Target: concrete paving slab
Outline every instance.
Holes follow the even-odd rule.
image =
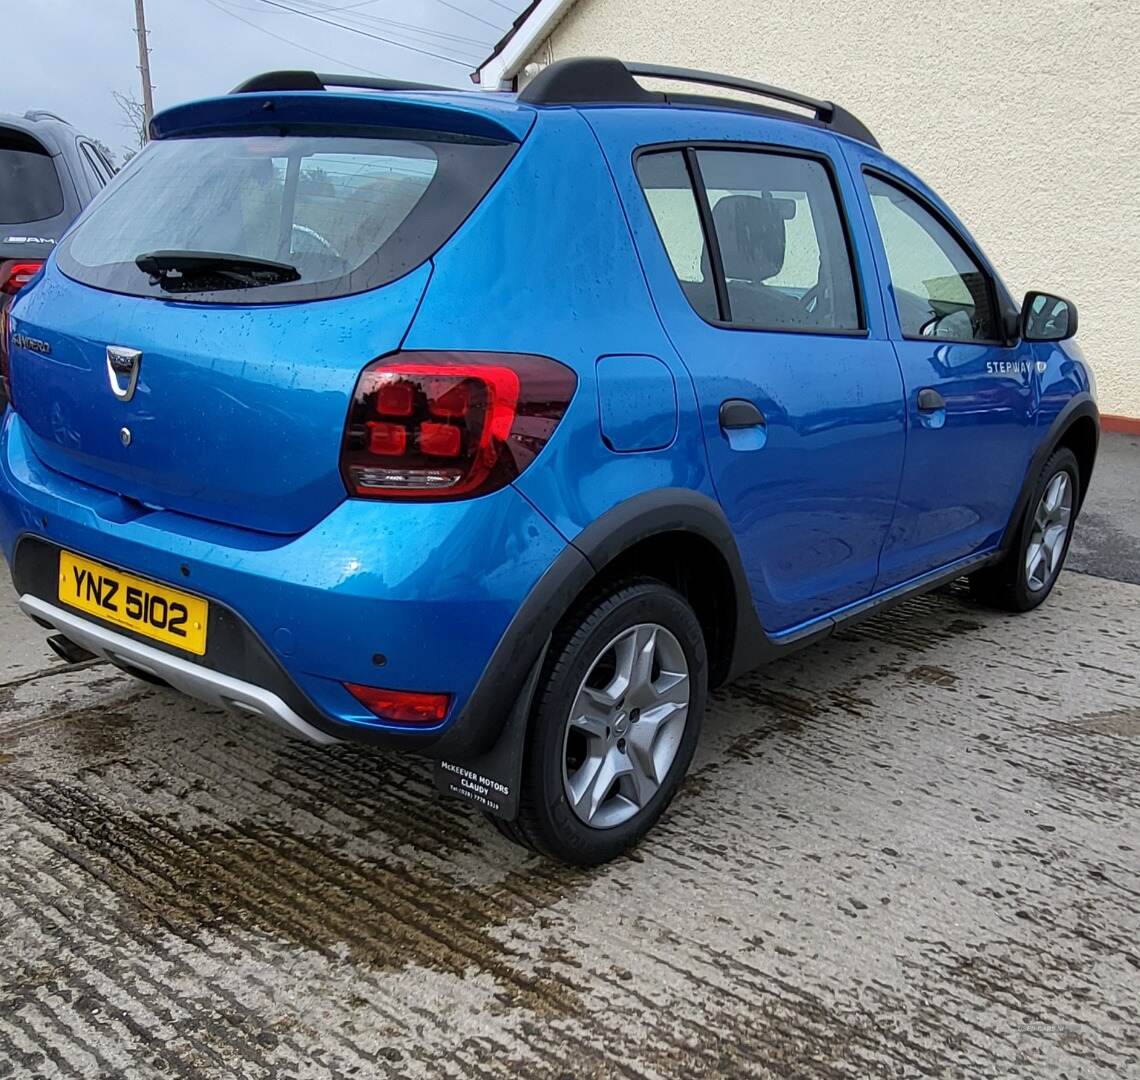
[[[692,773],[666,820],[636,852],[597,872],[566,871],[509,845],[466,806],[436,796],[427,766],[407,758],[346,747],[315,749],[96,667],[0,687],[0,1076],[485,1077],[1106,1077],[1140,1076],[1140,773],[1140,587],[1067,573],[1047,606],[1023,618],[982,611],[959,588],[918,599],[716,694]]]

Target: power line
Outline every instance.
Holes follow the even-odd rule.
[[[266,15],[274,15],[284,13],[308,15],[324,15],[346,11],[351,13],[343,17],[384,28],[396,28],[427,37],[439,38],[452,42],[472,45],[481,50],[492,48],[495,42],[437,29],[418,23],[404,22],[387,17],[353,10],[364,5],[360,3],[338,7],[319,6],[309,6],[315,0],[291,0],[299,7],[276,10],[267,10],[249,5],[258,4],[263,0],[248,0],[248,4],[235,0],[228,0],[232,7],[249,12],[260,12]],[[500,37],[504,28],[487,21],[488,26]],[[465,15],[472,14],[462,9],[447,5]],[[366,5],[380,0],[364,0]]]
[[[483,24],[499,32],[503,29],[496,24],[477,15],[461,7],[446,0],[436,0],[437,3],[467,17]]]
[[[404,22],[381,16],[357,12],[343,17],[368,25],[397,28],[417,35],[438,38],[457,43],[472,45],[479,49],[491,48],[494,43],[483,40],[435,29],[421,24]],[[327,9],[314,8],[306,10],[318,14],[325,14]],[[295,4],[303,0],[293,0]],[[250,7],[244,10],[255,10]]]
[[[339,65],[351,68],[364,74],[375,75],[375,72],[316,50],[267,29],[237,14],[233,11],[223,6],[216,0],[206,0],[211,6],[248,26],[280,41],[327,60]]]
[[[325,14],[332,14],[368,6],[379,1],[377,0],[355,0],[355,2],[336,6],[322,6],[317,8],[318,13]]]
[[[393,32],[416,43],[439,48],[452,47],[452,42],[448,41],[442,44],[423,37],[424,34],[436,33],[413,24],[381,19],[375,21],[381,24],[381,29],[394,28]],[[454,46],[458,59],[469,59],[457,54],[461,51],[477,53],[477,59],[467,60],[471,63],[476,63],[484,55],[479,51],[488,47],[486,43],[473,41],[453,35],[441,34],[446,38],[454,38]],[[225,11],[238,17],[232,9],[256,13],[271,17],[287,13],[262,7],[251,7],[236,0],[222,0],[226,5]],[[260,23],[251,23],[247,23],[273,36],[273,32],[265,29]],[[343,29],[358,29],[351,23],[338,23]],[[469,48],[459,43],[468,41],[472,42]],[[353,19],[366,18],[366,16],[353,15]],[[286,38],[279,38],[293,44],[297,44]],[[297,11],[296,14],[305,14],[308,12]],[[319,55],[323,55],[315,50],[309,49]]]
[[[353,32],[362,36],[419,54],[428,56],[468,68],[471,62],[430,50],[424,49],[348,25],[324,18],[311,12],[291,7],[276,0],[261,0],[261,2],[275,8],[303,16],[333,27]]]

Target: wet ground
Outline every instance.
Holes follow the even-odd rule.
[[[1081,516],[1081,525],[1074,536],[1068,564],[1071,568],[1140,585],[1140,437],[1114,434],[1102,437],[1092,483]]]
[[[667,817],[637,852],[597,872],[566,871],[512,847],[464,805],[437,798],[425,764],[365,750],[311,748],[131,680],[102,665],[66,668],[0,596],[0,1076],[497,1077],[1106,1077],[1140,1076],[1140,585],[1068,571],[1045,608],[1017,619],[979,609],[957,588],[914,601],[716,694],[692,774]]]

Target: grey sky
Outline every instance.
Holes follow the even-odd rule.
[[[272,0],[145,0],[156,108],[225,91],[251,74],[277,67],[375,74],[468,86],[468,74],[528,0]],[[4,78],[0,83],[0,112],[22,114],[30,108],[49,109],[108,144],[119,157],[132,138],[111,95],[115,90],[140,96],[132,0],[0,0],[0,25],[4,41]],[[460,59],[458,64],[398,47],[283,10],[273,4],[298,9],[424,50]]]

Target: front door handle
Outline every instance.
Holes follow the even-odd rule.
[[[918,410],[922,412],[934,412],[945,409],[946,405],[945,399],[937,390],[930,388],[924,388],[918,393],[917,404]]]
[[[719,419],[720,425],[726,432],[736,430],[766,426],[766,419],[760,409],[750,401],[743,399],[728,399],[722,402],[719,411]]]

